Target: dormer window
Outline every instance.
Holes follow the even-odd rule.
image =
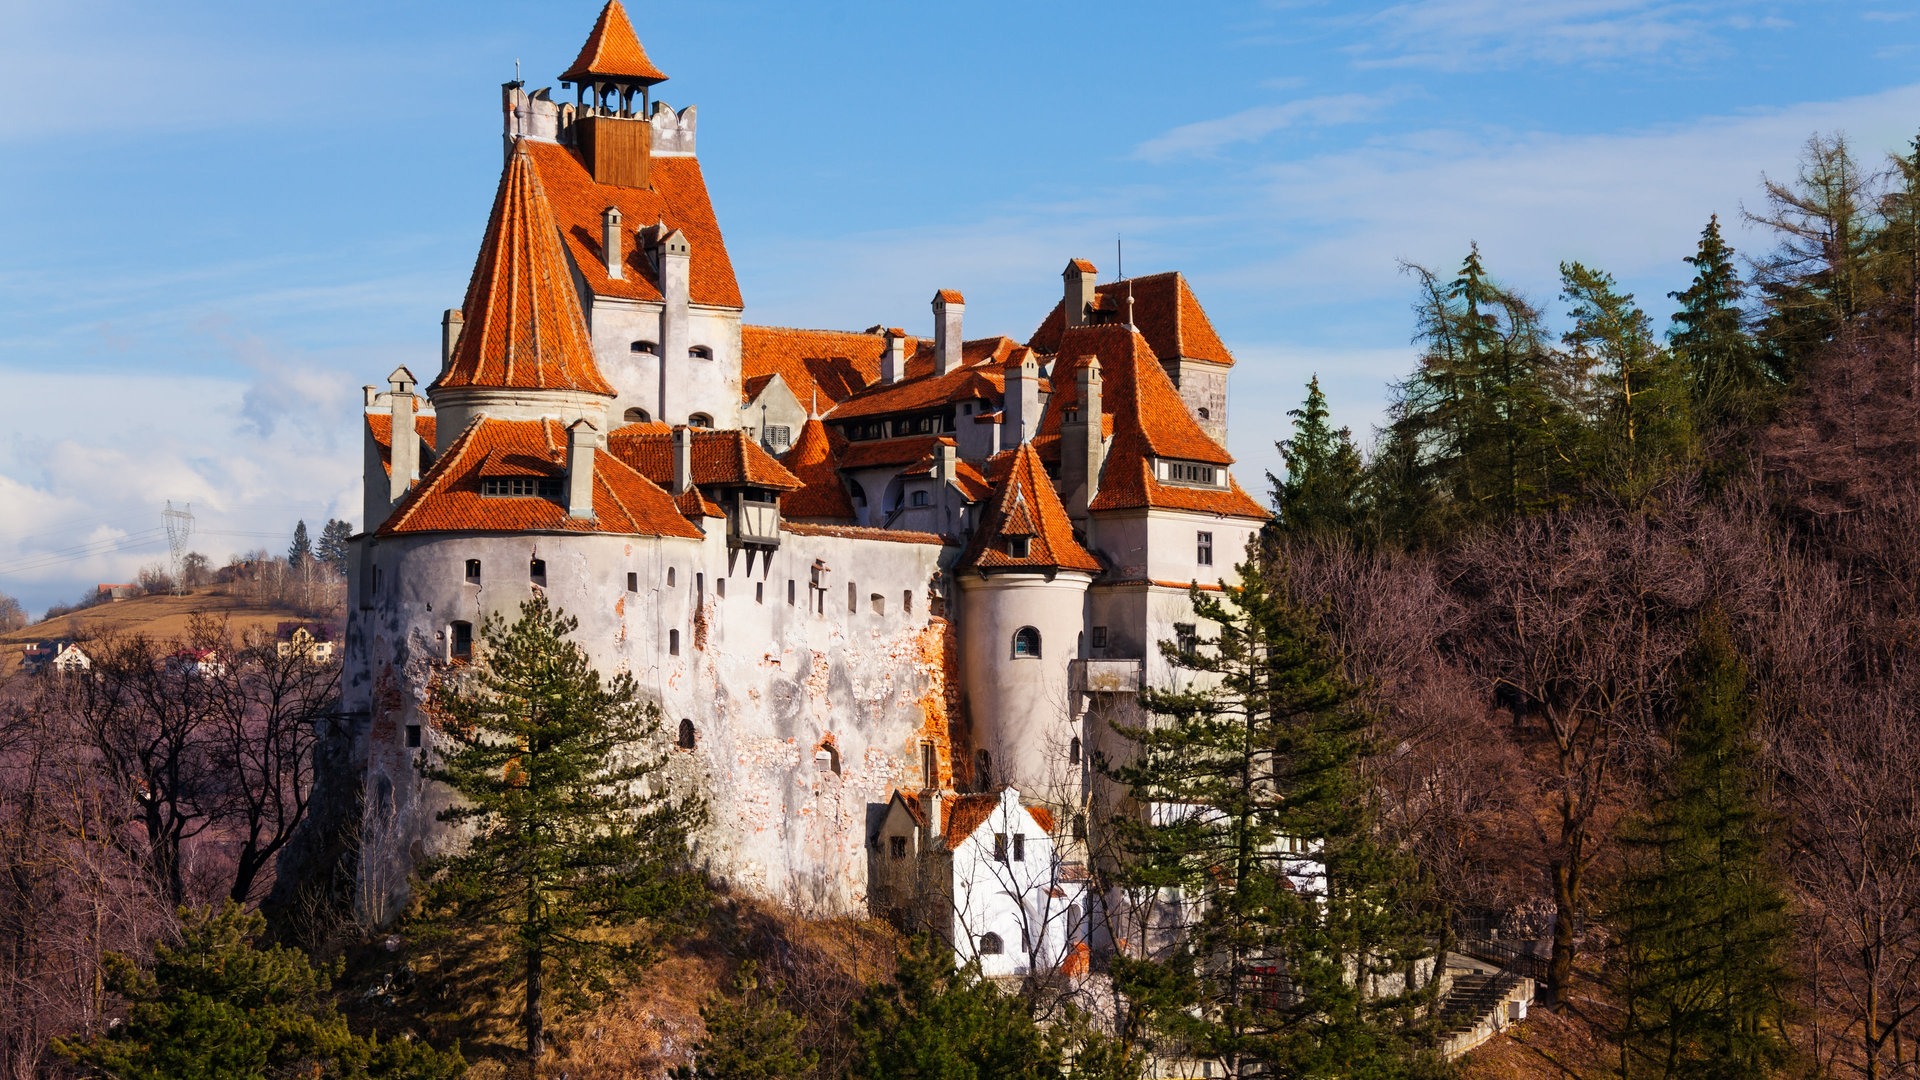
[[[703,413],[694,413],[688,417],[688,427],[710,430],[713,426],[713,420],[710,415]]]
[[[636,408],[625,409],[624,418],[625,423],[648,423],[652,420],[646,409]]]
[[[1023,559],[1030,557],[1031,547],[1031,538],[1026,536],[1012,536],[1007,538],[1007,551],[1010,558]]]
[[[648,355],[657,355],[657,347],[654,342],[647,340],[635,340],[630,345],[630,350],[633,354]]]
[[[1159,464],[1159,471],[1162,479],[1176,483],[1213,487],[1222,486],[1220,478],[1222,471],[1219,467],[1206,463],[1186,461],[1162,460]]]
[[[534,497],[555,500],[562,496],[560,480],[531,477],[486,477],[481,480],[481,494],[486,497]]]
[[[713,360],[713,354],[712,349],[706,346],[695,345],[689,348],[688,352],[689,358],[704,360]]]

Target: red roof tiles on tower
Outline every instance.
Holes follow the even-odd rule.
[[[378,448],[383,468],[391,475],[391,447],[392,413],[370,412],[363,414],[368,428]],[[416,414],[414,420],[415,430],[423,444],[424,453],[420,460],[430,462],[436,434],[436,417],[432,414]]]
[[[746,486],[788,491],[799,489],[802,482],[740,429],[691,429],[690,434],[690,472],[694,485]],[[657,485],[670,485],[673,475],[673,428],[663,424],[631,424],[616,429],[608,435],[608,450]]]
[[[777,373],[802,406],[811,408],[817,390],[822,410],[877,382],[886,342],[883,334],[742,325],[741,330],[742,369],[747,401],[755,397],[770,376]]]
[[[809,418],[803,426],[798,439],[782,459],[782,464],[801,481],[801,488],[784,496],[781,501],[782,515],[788,519],[851,521],[856,519],[854,507],[838,472],[838,456],[846,441],[831,430],[818,418]]]
[[[689,294],[692,303],[738,309],[744,305],[697,157],[656,154],[649,164],[650,188],[596,183],[574,149],[554,143],[528,141],[527,146],[536,166],[569,255],[591,294],[657,302],[662,299],[657,274],[642,245],[630,244],[622,278],[608,278],[602,248],[602,214],[608,206],[616,206],[629,226],[661,222],[684,233],[691,248]]]
[[[587,329],[560,242],[554,217],[525,140],[520,140],[511,154],[500,185],[462,309],[465,323],[451,360],[434,384],[435,388],[483,387],[574,390],[612,396],[614,391],[597,370]]]
[[[1103,567],[1077,540],[1064,507],[1031,443],[1023,443],[1013,452],[1011,464],[959,564],[962,568],[982,570],[1076,570],[1098,573]]]
[[[561,77],[563,82],[592,82],[592,76],[603,76],[618,80],[652,84],[667,80],[667,76],[650,61],[636,34],[620,0],[609,0],[601,12],[587,40],[573,63]]]
[[[1099,285],[1096,289],[1096,308],[1114,313],[1116,322],[1126,323],[1129,289],[1133,300],[1132,321],[1161,358],[1184,357],[1231,366],[1235,361],[1181,274],[1171,272]],[[1065,327],[1063,304],[1058,302],[1027,344],[1044,355],[1061,352],[1060,340]]]

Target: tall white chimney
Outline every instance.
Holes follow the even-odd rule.
[[[945,374],[962,366],[962,317],[964,310],[964,299],[957,290],[942,289],[936,293],[932,302],[935,324],[936,373]]]
[[[602,213],[603,253],[606,273],[609,278],[618,280],[623,278],[625,257],[622,223],[622,216],[617,206],[609,205]]]
[[[1063,423],[1061,434],[1061,488],[1065,496],[1069,517],[1084,529],[1089,519],[1089,506],[1097,494],[1104,453],[1100,364],[1096,356],[1085,356],[1074,374],[1077,402],[1072,421]]]
[[[1095,299],[1097,270],[1090,261],[1083,259],[1073,259],[1063,271],[1064,287],[1063,306],[1065,318],[1065,327],[1072,328],[1088,324],[1087,308]]]
[[[1022,347],[1011,356],[1006,364],[1000,449],[1009,449],[1029,440],[1033,435],[1041,413],[1039,398],[1039,366],[1033,350]]]
[[[397,504],[410,488],[419,467],[419,441],[415,429],[416,404],[414,394],[415,379],[407,368],[400,366],[389,375],[392,426],[390,436],[389,504]],[[369,525],[368,532],[377,526]]]
[[[671,487],[671,493],[677,496],[686,492],[693,486],[691,475],[691,429],[683,424],[673,428],[672,445],[673,477]]]
[[[673,393],[675,386],[687,380],[669,374],[680,375],[689,355],[690,339],[690,243],[683,232],[658,224],[652,228],[653,258],[663,302],[659,341],[659,404],[655,419],[665,423],[686,422]]]
[[[907,337],[904,330],[897,328],[889,328],[885,331],[886,341],[885,350],[882,355],[880,370],[880,383],[891,384],[903,377],[907,355],[906,348]]]
[[[594,518],[593,499],[595,456],[598,439],[597,429],[587,419],[579,419],[569,426],[568,456],[566,463],[566,504],[568,515],[574,518]]]
[[[463,329],[463,312],[459,309],[446,309],[443,314],[442,325],[442,374],[446,372],[450,365]]]

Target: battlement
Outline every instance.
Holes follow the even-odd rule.
[[[577,121],[590,116],[607,115],[592,107],[554,100],[551,87],[528,92],[520,81],[503,84],[503,135],[510,146],[516,136],[542,142],[574,145],[578,137]],[[697,106],[689,105],[677,111],[664,102],[656,101],[645,121],[650,126],[651,156],[694,156],[696,151]]]

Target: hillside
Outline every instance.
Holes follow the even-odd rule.
[[[0,635],[0,679],[17,672],[26,649],[38,641],[56,638],[88,639],[113,634],[144,634],[161,640],[184,636],[192,620],[199,615],[225,620],[237,636],[254,630],[271,634],[282,621],[314,621],[314,616],[292,605],[269,598],[249,597],[235,586],[206,586],[183,595],[152,595],[101,604],[68,613]]]

